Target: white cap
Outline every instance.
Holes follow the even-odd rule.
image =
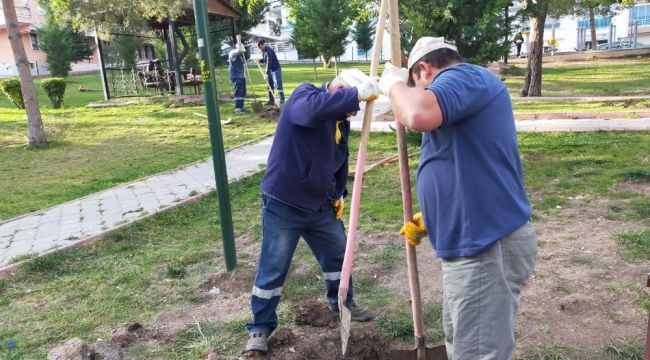
[[[409,71],[413,65],[424,56],[429,53],[435,50],[443,48],[447,48],[453,50],[457,52],[457,48],[450,44],[444,42],[444,37],[422,37],[418,39],[410,53],[407,64]]]

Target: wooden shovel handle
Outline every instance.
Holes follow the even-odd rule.
[[[422,307],[416,251],[415,247],[408,245],[405,241],[409,277],[409,281],[416,346],[418,347],[418,359],[425,355],[425,344],[424,327],[422,315]],[[411,221],[413,216],[412,209],[412,203],[408,157],[405,129],[400,123],[396,121],[396,128],[399,158],[401,189],[402,193],[403,211],[404,222]],[[402,66],[401,59],[398,0],[390,0],[389,5],[389,21],[391,40],[391,63],[400,69]]]

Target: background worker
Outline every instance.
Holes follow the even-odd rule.
[[[499,360],[510,359],[515,347],[514,329],[521,289],[532,272],[536,261],[537,247],[535,232],[530,221],[531,209],[525,190],[510,96],[502,81],[485,68],[464,63],[455,46],[445,43],[443,38],[423,37],[417,41],[408,59],[408,71],[387,64],[380,81],[382,92],[388,94],[397,120],[406,127],[423,133],[422,149],[417,176],[417,192],[421,214],[401,228],[410,244],[416,245],[427,232],[438,257],[442,258],[443,298],[443,322],[448,358],[454,360]]]
[[[516,57],[519,58],[520,56],[522,44],[524,40],[524,39],[521,32],[517,32],[513,39],[513,41],[516,47]]]
[[[229,53],[228,57],[229,65],[229,76],[234,89],[235,114],[244,114],[244,100],[246,96],[246,86],[244,60],[245,48],[241,41],[241,35],[236,35],[236,43],[233,49]]]
[[[246,351],[268,351],[268,337],[276,329],[278,320],[276,310],[293,255],[300,238],[304,238],[320,265],[324,274],[328,302],[333,313],[338,314],[338,290],[346,243],[345,229],[341,220],[348,173],[348,137],[350,129],[348,118],[358,111],[360,102],[376,98],[379,90],[375,82],[357,70],[365,79],[358,81],[352,77],[345,77],[352,71],[348,70],[330,83],[324,83],[320,88],[308,83],[297,87],[281,111],[261,188],[262,194],[262,244],[251,299],[253,318],[247,325],[249,335]],[[373,314],[354,303],[351,285],[346,304],[351,311],[353,321],[369,321]]]
[[[275,105],[275,98],[272,89],[277,88],[279,96],[279,105],[284,104],[285,98],[282,81],[282,73],[279,61],[274,51],[271,47],[266,45],[264,40],[260,40],[258,43],[258,47],[262,53],[262,59],[258,61],[266,65],[264,76],[265,81],[269,84],[270,90],[268,91],[269,97],[268,105]]]

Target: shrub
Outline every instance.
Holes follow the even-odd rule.
[[[49,78],[42,81],[41,84],[42,87],[51,101],[55,109],[60,109],[63,104],[63,99],[66,88],[66,83],[65,79],[61,78]]]
[[[9,79],[0,80],[0,91],[5,95],[20,109],[24,109],[25,107],[21,89],[21,85],[18,78],[7,78]]]

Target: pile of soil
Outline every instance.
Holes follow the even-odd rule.
[[[278,118],[280,113],[280,109],[278,107],[274,106],[266,106],[263,111],[258,115],[264,119],[268,119],[272,120],[277,121]]]

